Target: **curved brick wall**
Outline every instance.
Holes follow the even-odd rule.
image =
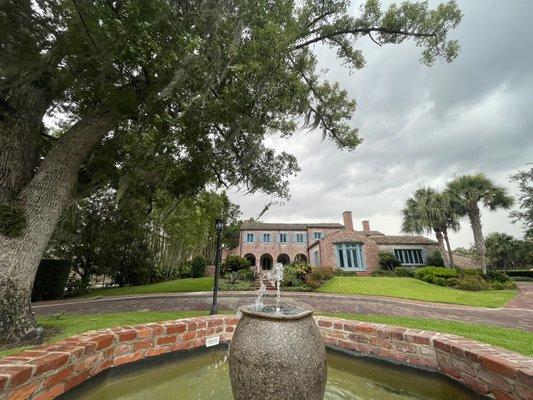
[[[211,316],[89,332],[63,340],[53,345],[44,345],[0,360],[0,399],[52,399],[102,371],[109,368],[170,352],[187,350],[204,346],[207,337],[218,336],[225,342],[230,341],[239,318],[233,316]],[[387,360],[401,363],[428,370],[438,371],[491,398],[533,400],[533,359],[462,338],[457,336],[326,317],[316,317],[317,323],[325,340],[328,345],[364,353]]]

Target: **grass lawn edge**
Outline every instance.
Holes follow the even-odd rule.
[[[481,324],[475,324],[453,321],[424,318],[403,317],[368,314],[315,312],[316,315],[329,316],[351,320],[355,320],[421,330],[453,334],[509,350],[528,356],[533,358],[533,333],[517,329]],[[49,330],[55,330],[54,334],[46,339],[44,343],[53,343],[68,337],[88,331],[147,323],[203,316],[207,316],[209,311],[197,311],[160,312],[146,311],[136,311],[121,313],[95,314],[72,314],[47,316],[38,318],[39,323]],[[7,349],[0,349],[0,358],[28,349],[35,346],[24,346]],[[219,314],[233,314],[233,311],[223,310]]]

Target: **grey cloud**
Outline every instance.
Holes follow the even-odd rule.
[[[508,180],[508,174],[533,161],[533,42],[533,26],[528,19],[533,7],[529,0],[500,1],[496,0],[459,0],[465,16],[461,25],[453,35],[461,41],[462,53],[453,64],[440,63],[429,69],[418,63],[419,49],[408,43],[380,48],[367,41],[360,41],[368,64],[365,69],[350,76],[343,67],[333,62],[334,53],[325,48],[316,49],[321,63],[329,68],[326,78],[340,83],[358,101],[358,110],[352,121],[365,140],[355,152],[343,152],[327,141],[321,141],[319,133],[300,132],[290,139],[271,139],[268,143],[280,150],[288,150],[297,156],[303,172],[291,180],[291,201],[280,207],[273,207],[263,218],[268,221],[308,221],[313,220],[340,221],[342,210],[352,209],[359,225],[361,218],[371,218],[374,228],[390,233],[399,233],[401,221],[400,211],[406,198],[420,186],[429,185],[440,188],[456,174],[484,171],[512,191],[517,190]],[[484,213],[485,232],[497,230],[519,235],[520,227],[510,223],[506,211],[493,214]],[[233,193],[232,199],[240,204],[246,217],[256,216],[269,199],[265,196],[244,197]],[[466,221],[460,233],[453,236],[454,245],[468,245],[472,240]]]

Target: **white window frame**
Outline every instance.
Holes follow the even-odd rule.
[[[287,233],[279,233],[278,238],[279,243],[283,243],[284,244],[288,243],[288,237]],[[283,237],[283,241],[282,239]]]
[[[364,250],[363,248],[364,244],[359,242],[345,242],[341,243],[335,243],[335,250],[337,265],[338,268],[343,270],[350,271],[366,271],[366,265],[364,257]]]
[[[323,233],[321,232],[314,232],[313,236],[315,240],[318,240],[322,239],[323,235]]]
[[[425,262],[423,249],[419,248],[395,248],[394,253],[395,257],[404,265],[424,265]]]
[[[272,235],[269,233],[263,233],[262,236],[262,242],[265,243],[272,243]],[[265,240],[265,238],[268,238],[268,240]]]
[[[245,242],[248,243],[254,243],[255,239],[255,235],[252,233],[246,233],[246,238]],[[251,237],[251,241],[250,239]]]
[[[301,244],[305,243],[305,238],[304,233],[296,233],[296,243],[303,243]],[[298,239],[302,238],[301,239],[301,240]]]
[[[320,266],[320,254],[318,249],[317,249],[313,251],[313,264],[316,266]]]

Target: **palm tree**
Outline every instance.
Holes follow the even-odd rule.
[[[433,189],[426,187],[416,191],[413,197],[408,199],[403,210],[403,216],[402,231],[406,233],[415,233],[420,234],[424,232],[434,232],[444,255],[448,254],[447,265],[453,266],[453,259],[452,250],[449,243],[448,232],[448,228],[456,232],[459,228],[458,216],[451,206],[450,198],[447,194],[438,192]]]
[[[483,272],[487,273],[485,256],[486,250],[482,229],[480,207],[480,203],[491,211],[494,211],[500,208],[505,209],[509,209],[512,205],[514,201],[512,197],[507,194],[507,190],[504,187],[497,185],[482,173],[458,176],[447,185],[446,193],[450,196],[452,202],[458,214],[462,216],[468,216],[474,236],[474,244],[480,260]]]

